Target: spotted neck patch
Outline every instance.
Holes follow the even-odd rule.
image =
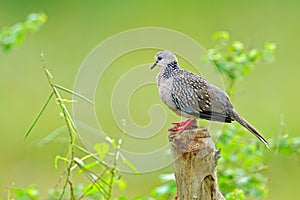
[[[179,69],[178,64],[176,61],[174,61],[172,62],[168,64],[167,63],[168,68],[175,69]]]
[[[179,70],[179,67],[177,62],[176,61],[172,62],[166,65],[168,66],[163,70],[163,75],[162,73],[163,78],[167,78],[171,77],[174,71]]]

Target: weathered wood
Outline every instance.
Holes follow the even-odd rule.
[[[177,187],[177,195],[179,200],[225,200],[218,187],[216,169],[217,161],[220,155],[220,150],[216,152],[215,146],[207,130],[202,128],[197,128],[190,130],[185,130],[183,133],[173,132],[168,133],[172,153],[174,160],[174,168]]]

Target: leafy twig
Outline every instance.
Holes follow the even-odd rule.
[[[244,44],[240,41],[236,41],[230,42],[230,36],[228,32],[220,31],[222,32],[217,32],[212,36],[216,42],[216,44],[214,48],[209,49],[207,55],[202,59],[207,62],[208,61],[213,62],[216,66],[218,70],[228,82],[226,90],[229,95],[232,95],[234,92],[234,87],[237,80],[242,78],[249,74],[250,72],[258,62],[265,62],[269,63],[275,60],[274,53],[276,49],[276,44],[271,42],[266,42],[262,50],[259,50],[255,48],[246,48]]]
[[[28,32],[34,32],[40,29],[40,27],[47,21],[47,17],[46,14],[42,13],[30,13],[25,21],[26,22],[18,23],[10,27],[4,27],[0,32],[0,48],[1,46],[3,51],[7,52],[13,48],[14,47],[22,43],[25,35]]]

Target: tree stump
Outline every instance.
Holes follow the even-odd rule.
[[[174,168],[177,187],[177,196],[179,200],[225,200],[225,199],[219,189],[217,181],[217,175],[216,171],[217,161],[220,156],[220,150],[216,151],[214,143],[211,138],[207,129],[199,128],[195,128],[190,130],[186,130],[182,133],[170,131],[168,135],[172,153],[174,160]]]

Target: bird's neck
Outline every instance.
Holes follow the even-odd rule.
[[[168,64],[163,68],[161,70],[161,74],[162,78],[166,78],[165,79],[170,77],[174,75],[174,72],[180,69],[178,64],[175,60],[174,62],[172,62]]]

